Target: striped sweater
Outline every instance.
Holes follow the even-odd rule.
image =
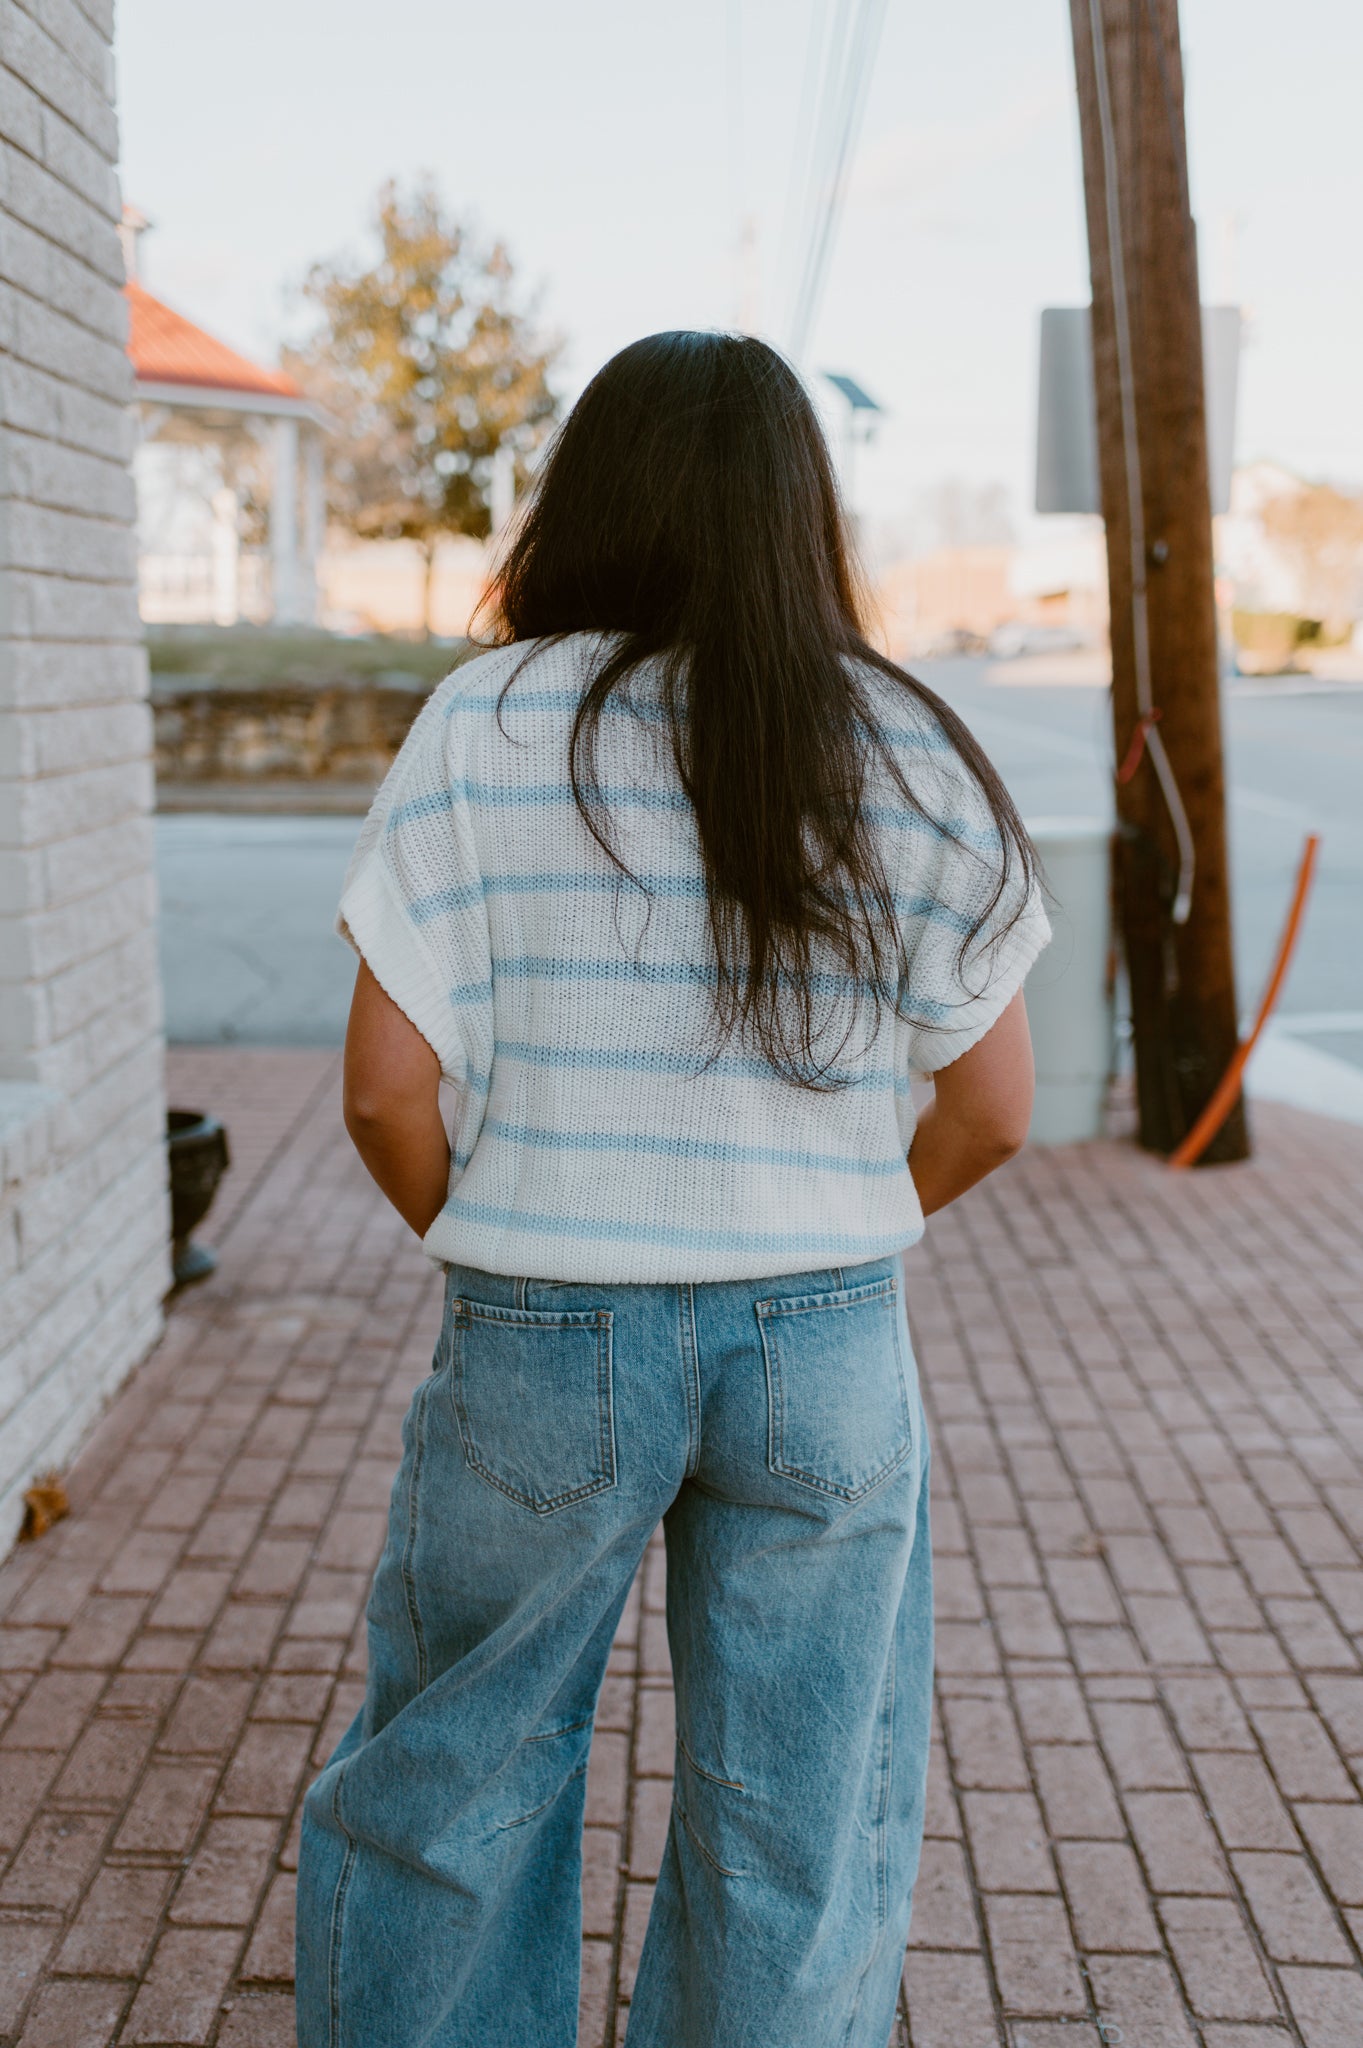
[[[566,760],[573,713],[603,643],[581,636],[493,651],[458,669],[438,687],[416,721],[365,821],[345,882],[337,928],[436,1052],[455,1101],[449,1198],[424,1240],[432,1259],[549,1280],[656,1282],[748,1278],[872,1260],[914,1242],[924,1225],[906,1159],[915,1124],[909,1076],[936,1071],[974,1044],[1003,1011],[1050,932],[1035,893],[1022,906],[1014,889],[960,963],[961,938],[996,891],[998,838],[977,787],[927,711],[886,679],[870,678],[880,724],[934,826],[907,805],[889,777],[868,792],[909,953],[907,1017],[823,975],[834,1048],[854,1021],[836,1068],[843,1085],[816,1093],[782,1078],[744,1038],[717,1039],[714,963],[694,814],[679,784],[650,669],[639,670],[604,712],[597,766],[621,854],[639,884],[623,879],[587,830],[574,803]]]

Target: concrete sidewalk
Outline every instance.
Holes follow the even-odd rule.
[[[939,1220],[908,1262],[910,1307],[933,1434],[941,1726],[899,2034],[913,2048],[1359,2048],[1363,2041],[1363,1131],[1261,1107],[1253,1165],[1180,1177],[1116,1143],[1025,1157]],[[114,1407],[71,1479],[73,1515],[0,1572],[0,2041],[26,2048],[283,2047],[292,2042],[290,1903],[299,1795],[361,1697],[362,1616],[410,1389],[427,1370],[439,1312],[438,1278],[369,1185],[340,1128],[334,1054],[201,1051],[173,1057],[173,1099],[225,1115],[237,1160],[204,1235],[224,1254],[218,1277],[174,1305],[165,1342]],[[669,1808],[672,1735],[660,1550],[653,1550],[625,1615],[603,1697],[588,1786],[581,2048],[618,2045]]]

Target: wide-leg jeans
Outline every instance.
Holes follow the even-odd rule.
[[[298,1876],[298,2040],[301,2048],[574,2048],[577,2026],[584,1788],[594,1711],[617,1621],[650,1535],[663,1520],[678,1735],[671,1824],[630,2010],[627,2048],[885,2048],[892,2029],[922,1831],[932,1664],[928,1449],[896,1258],[851,1268],[685,1286],[558,1284],[451,1268],[435,1365],[409,1405],[385,1548],[368,1603],[369,1669],[365,1704],[306,1797]]]

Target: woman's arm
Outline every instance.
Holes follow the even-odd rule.
[[[1023,996],[1020,990],[981,1040],[934,1077],[935,1098],[919,1117],[908,1160],[924,1216],[944,1207],[1015,1154],[1024,1143],[1030,1121],[1034,1090],[1033,1058]]]
[[[450,1161],[449,1144],[438,1104],[439,1060],[428,1042],[380,986],[363,960],[358,971],[348,1022],[344,1061],[344,1117],[347,1130],[374,1181],[412,1229],[423,1237],[446,1201]]]

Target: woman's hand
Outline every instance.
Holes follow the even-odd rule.
[[[347,1131],[373,1179],[410,1227],[422,1238],[447,1200],[450,1161],[449,1144],[437,1101],[441,1067],[431,1046],[361,962],[349,1012],[344,1059],[344,1117]]]
[[[1034,1065],[1023,996],[1020,990],[983,1038],[934,1077],[935,1100],[920,1114],[908,1161],[924,1217],[944,1207],[1015,1154],[1024,1143],[1030,1122],[1034,1092]]]

